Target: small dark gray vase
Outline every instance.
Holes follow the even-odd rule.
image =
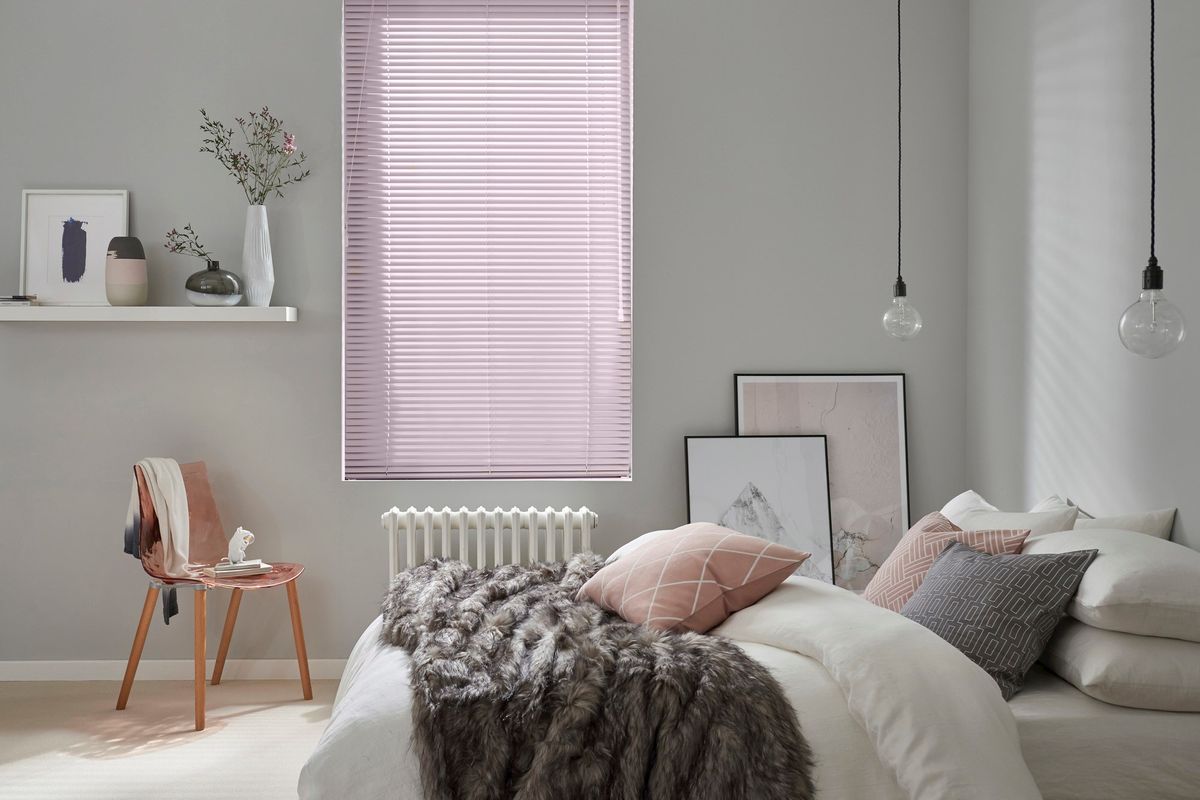
[[[219,268],[219,262],[210,260],[205,269],[195,273],[188,278],[185,285],[189,302],[195,306],[236,306],[242,301],[243,284],[242,279],[234,273]]]

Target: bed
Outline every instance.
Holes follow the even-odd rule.
[[[1015,798],[1043,796],[1049,800],[1124,798],[1195,798],[1200,784],[1200,763],[1193,751],[1200,738],[1200,715],[1124,709],[1092,700],[1050,673],[1037,669],[1024,692],[1006,705],[988,675],[924,628],[847,591],[795,576],[760,603],[735,614],[714,632],[734,640],[749,655],[769,668],[783,686],[817,759],[815,777],[820,797],[890,800],[934,797]],[[420,780],[412,748],[407,654],[379,641],[380,618],[363,632],[348,661],[328,727],[299,779],[300,798],[421,798]]]

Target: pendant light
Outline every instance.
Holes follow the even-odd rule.
[[[1124,346],[1137,355],[1148,358],[1158,358],[1173,352],[1184,339],[1186,334],[1184,317],[1181,311],[1167,300],[1163,291],[1163,273],[1155,254],[1156,145],[1155,92],[1155,1],[1150,2],[1150,155],[1151,181],[1150,204],[1150,256],[1143,274],[1143,288],[1138,301],[1126,309],[1119,322],[1119,335]]]
[[[910,340],[919,333],[923,324],[921,316],[908,300],[906,284],[901,273],[902,231],[902,80],[901,57],[901,0],[897,0],[896,8],[897,58],[897,273],[893,291],[892,303],[881,319],[883,328],[889,335],[899,340]]]

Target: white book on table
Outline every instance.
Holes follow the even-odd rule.
[[[236,568],[230,568],[208,567],[203,569],[203,573],[209,577],[217,578],[220,577],[239,577],[250,576],[269,573],[272,569],[272,565],[261,562],[257,563],[259,564],[247,565],[238,564]]]
[[[232,570],[249,568],[261,566],[263,562],[259,559],[249,559],[235,563],[222,561],[213,566],[217,571]]]

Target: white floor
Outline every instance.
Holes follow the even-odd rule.
[[[67,798],[96,798],[106,800],[210,800],[228,798],[295,798],[298,772],[315,746],[328,719],[337,681],[313,681],[314,701],[302,701],[298,680],[282,681],[229,681],[207,690],[207,729],[194,732],[192,683],[174,681],[143,681],[135,683],[126,711],[114,711],[118,682],[0,682],[0,796],[7,800],[63,800]]]

